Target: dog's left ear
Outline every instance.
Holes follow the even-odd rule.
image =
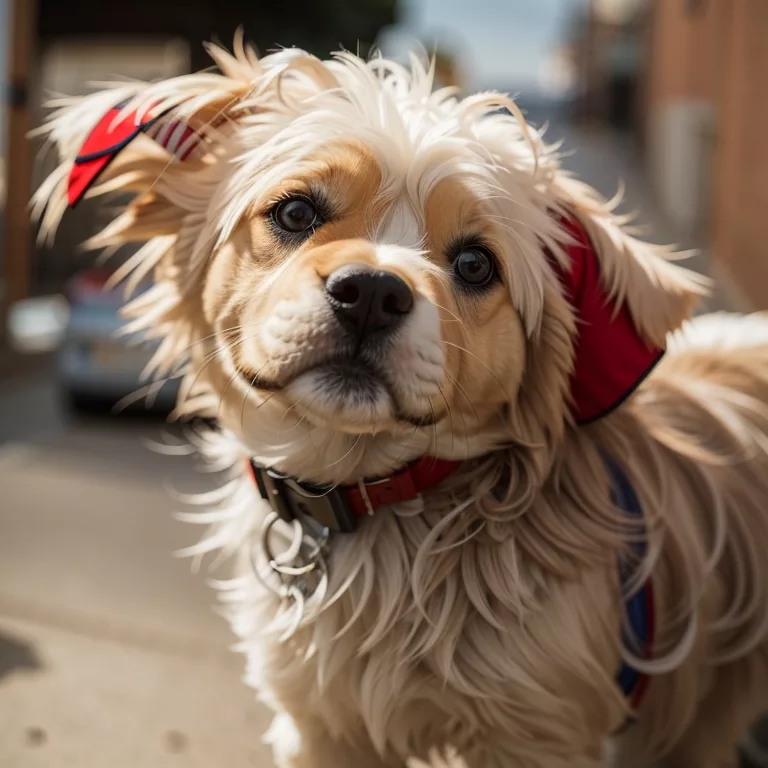
[[[558,180],[558,197],[564,216],[572,215],[583,228],[596,257],[600,283],[606,299],[618,312],[625,305],[640,335],[649,343],[664,348],[668,334],[677,329],[690,317],[701,298],[707,295],[709,280],[670,261],[675,255],[674,248],[652,245],[633,236],[624,228],[625,219],[612,213],[613,203],[603,202],[589,187],[569,178]],[[566,237],[573,234],[566,229]]]
[[[610,412],[624,401],[652,370],[664,352],[667,336],[689,318],[698,300],[706,291],[706,279],[667,261],[668,252],[634,238],[622,228],[622,220],[612,214],[610,204],[600,201],[582,184],[566,177],[561,183],[557,216],[562,238],[562,248],[559,254],[550,253],[551,265],[558,275],[564,294],[572,308],[575,322],[574,355],[570,380],[570,395],[573,417],[578,424],[593,421]]]

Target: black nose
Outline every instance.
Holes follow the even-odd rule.
[[[339,320],[354,332],[361,338],[376,331],[392,331],[411,310],[414,302],[411,290],[403,280],[391,272],[374,269],[365,265],[351,264],[340,268],[332,273],[326,280],[326,292],[328,300]]]

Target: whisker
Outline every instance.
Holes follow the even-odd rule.
[[[362,434],[358,434],[357,438],[355,440],[352,445],[346,453],[342,456],[333,462],[329,464],[325,465],[324,469],[328,469],[333,467],[345,460],[357,447],[361,440],[363,436]]]
[[[284,412],[279,423],[278,428],[279,429],[281,428],[287,415],[294,409],[303,404],[303,400],[299,399],[291,404]],[[281,431],[281,435],[291,431],[296,428],[297,424],[287,430]],[[304,417],[302,416],[299,421],[300,424]]]
[[[477,425],[480,426],[481,420],[477,411],[474,405],[469,397],[463,387],[457,379],[450,374],[446,373],[447,376],[449,377],[453,384],[463,396],[471,409],[475,417]]]
[[[454,318],[456,322],[461,323],[459,324],[464,325],[464,321],[449,309],[446,307],[433,300],[430,300],[433,305],[438,308],[444,311],[450,315]]]
[[[245,428],[244,425],[244,417],[245,409],[250,391],[246,390],[244,393],[240,411],[240,426],[243,432]],[[259,376],[264,367],[266,366],[268,361],[265,361],[264,363],[251,380],[250,385],[252,387]]]
[[[474,406],[463,388],[456,378],[449,374],[445,374],[449,377],[453,384],[463,396],[466,401],[474,413],[478,426],[481,424],[480,419]],[[466,458],[469,459],[469,434],[466,419],[463,410],[458,411],[462,417],[463,431],[464,429]]]
[[[218,347],[205,357],[202,365],[196,374],[191,384],[188,388],[189,393],[193,390],[199,379],[202,374],[207,368],[219,355],[223,350]],[[256,330],[254,333],[243,337],[234,342],[230,343],[228,348],[230,351],[252,339],[259,333]],[[232,361],[234,365],[234,359]]]
[[[234,334],[239,331],[243,330],[243,326],[239,324],[238,325],[222,329],[218,329],[212,333],[197,339],[191,342],[185,347],[181,351],[182,354],[187,352],[194,347],[205,342],[215,338],[220,335]]]
[[[415,436],[420,428],[417,424],[414,428],[409,437],[408,441],[397,458],[396,463],[399,464],[404,455],[407,453],[413,443]]]
[[[237,366],[235,366],[235,372],[229,379],[219,397],[219,404],[217,410],[216,419],[219,420],[224,400],[231,384],[238,378],[244,375],[243,371]]]
[[[275,396],[276,392],[273,391],[260,403],[254,408],[254,410],[258,410],[259,409],[267,403]]]
[[[428,401],[432,417],[433,443],[433,451],[436,450],[438,441],[437,426],[437,420],[434,408],[430,397]]]
[[[157,392],[165,384],[170,381],[180,378],[185,374],[185,367],[189,366],[189,361],[185,359],[181,359],[170,369],[169,373],[163,376],[152,376],[152,381],[137,391],[146,393],[148,399],[151,393],[146,389],[151,386],[157,385]],[[218,334],[214,333],[192,342],[183,348],[180,352],[182,356],[193,347],[215,337]],[[154,336],[145,336],[138,342],[145,345],[149,342],[160,337]],[[214,350],[203,358],[203,364],[214,358],[218,350]],[[227,333],[239,330],[241,326],[234,326],[231,328],[222,330],[221,333]]]
[[[113,413],[121,413],[127,408],[143,399],[147,402],[147,407],[152,407],[162,386],[171,381],[180,377],[182,373],[181,367],[185,363],[181,363],[176,366],[165,376],[157,377],[140,388],[119,401],[113,409]],[[216,349],[204,357],[202,366],[189,389],[190,392],[205,369],[215,358],[220,350]],[[234,326],[230,329],[225,329],[222,333],[239,330],[241,326]],[[185,352],[201,340],[193,342],[182,351]],[[213,338],[217,334],[212,334],[205,339]]]
[[[441,386],[438,385],[438,389],[445,404],[450,426],[451,442],[451,452],[453,453],[455,446],[455,428],[452,410],[449,403]]]

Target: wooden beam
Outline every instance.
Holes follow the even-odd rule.
[[[31,246],[28,204],[31,193],[32,173],[32,150],[27,135],[30,128],[30,107],[29,103],[31,63],[37,35],[37,0],[12,0],[9,4],[9,21],[7,28],[8,57],[6,103],[6,141],[5,152],[6,178],[5,226],[2,262],[6,305],[29,296],[31,279]]]

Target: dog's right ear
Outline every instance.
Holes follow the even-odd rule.
[[[33,198],[33,217],[40,221],[40,238],[51,240],[65,211],[84,197],[93,197],[112,192],[135,195],[115,221],[86,243],[87,248],[118,247],[131,241],[148,244],[116,272],[115,281],[131,275],[126,287],[128,293],[151,271],[174,275],[174,290],[183,294],[192,288],[208,254],[200,236],[218,186],[231,174],[232,153],[249,149],[238,144],[238,128],[248,126],[248,142],[265,141],[282,122],[291,121],[297,105],[318,92],[339,85],[326,64],[298,49],[285,49],[260,60],[238,32],[232,54],[213,44],[206,48],[219,70],[182,76],[155,83],[124,83],[84,97],[58,101],[56,110],[37,133],[46,137],[57,149],[62,163],[42,184]]]
[[[155,83],[120,84],[83,97],[55,101],[50,105],[57,108],[36,134],[45,136],[58,152],[61,164],[42,184],[33,198],[33,216],[40,221],[40,237],[52,238],[64,212],[84,198],[111,192],[132,192],[139,209],[148,210],[144,196],[151,195],[154,202],[163,201],[167,210],[177,209],[178,216],[195,206],[183,190],[192,174],[199,174],[215,162],[217,146],[236,120],[234,111],[257,87],[264,74],[256,54],[237,36],[234,56],[212,45],[208,49],[222,72],[189,75]],[[141,232],[130,233],[115,222],[101,236],[90,243],[94,247],[145,239],[159,233],[141,225]],[[114,242],[118,229],[124,229],[121,242]]]

